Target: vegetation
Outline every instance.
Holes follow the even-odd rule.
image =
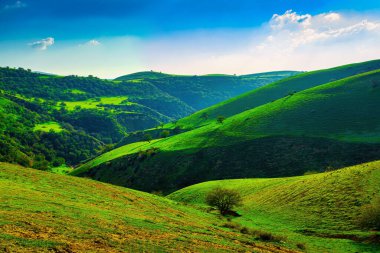
[[[113,81],[100,79],[92,76],[85,77],[71,76],[60,76],[37,73],[20,68],[16,69],[7,67],[0,69],[0,137],[1,141],[0,161],[15,162],[23,165],[41,169],[55,168],[57,163],[63,159],[71,166],[94,157],[105,150],[105,146],[110,144],[114,145],[123,140],[128,140],[129,133],[146,129],[181,118],[194,112],[195,104],[180,99],[196,92],[199,87],[206,84],[201,80],[191,78],[191,82],[187,83],[188,77],[162,74],[155,76],[160,85],[153,83],[152,72],[136,74],[139,79],[117,80]],[[213,94],[214,100],[221,101],[243,92],[296,73],[297,72],[284,72],[261,79],[251,79],[232,86],[229,77],[207,77],[207,85],[213,85],[213,81],[222,84],[219,88],[229,90],[222,94],[218,92]],[[174,79],[162,79],[158,77],[173,77],[176,81],[186,83],[190,87],[178,97],[169,89],[177,89],[171,83]],[[208,103],[208,96],[214,89],[202,90],[202,99],[204,106]],[[153,137],[160,137],[159,133]]]
[[[375,60],[366,62],[342,66],[329,69],[308,72],[282,79],[269,85],[266,85],[254,90],[213,105],[205,109],[199,111],[177,121],[177,123],[187,130],[196,128],[211,123],[219,115],[223,115],[227,118],[240,113],[283,98],[295,93],[301,91],[327,83],[374,70],[380,69],[380,60]],[[173,128],[173,124],[168,124],[166,128]],[[207,119],[201,116],[206,114],[208,115]],[[374,86],[372,81],[372,87]]]
[[[378,196],[371,201],[371,203],[362,206],[360,210],[360,214],[358,218],[358,225],[363,228],[366,229],[373,229],[380,230],[380,196]]]
[[[268,252],[295,252],[285,247],[295,247],[289,244],[275,245],[258,241],[250,236],[222,228],[220,219],[215,215],[200,211],[165,198],[150,194],[97,182],[92,180],[77,178],[23,168],[15,165],[0,163],[0,240],[1,250],[7,252],[158,252],[185,252],[189,251],[204,252],[253,252],[257,251]]]
[[[211,206],[214,207],[218,208],[218,209],[222,215],[226,215],[229,210],[230,212],[232,208],[241,204],[241,197],[238,191],[235,190],[225,189],[218,187],[214,189],[207,193],[206,199],[206,203]]]
[[[233,231],[240,231],[246,234],[260,234],[256,231],[262,231],[263,237],[270,238],[270,234],[275,237],[286,237],[286,242],[299,244],[298,248],[306,248],[308,252],[378,252],[380,248],[378,241],[380,231],[373,231],[373,226],[366,227],[358,226],[357,220],[368,205],[375,207],[380,195],[380,162],[378,161],[333,171],[305,176],[267,179],[240,179],[205,182],[188,187],[172,193],[168,197],[174,200],[183,202],[192,206],[205,207],[205,201],[208,192],[216,187],[221,187],[237,191],[241,194],[243,204],[235,209],[243,216],[233,218],[233,221],[226,223]],[[369,217],[376,217],[373,212],[369,211]]]
[[[86,170],[80,168],[80,173],[72,172],[77,175],[86,176],[96,175],[97,180],[127,186],[146,191],[161,190],[167,193],[195,183],[210,180],[229,178],[260,177],[278,177],[302,175],[307,171],[315,171],[320,172],[380,159],[380,134],[379,130],[380,114],[380,90],[372,87],[372,81],[380,78],[380,71],[369,72],[318,86],[252,109],[230,117],[221,124],[215,121],[202,127],[160,140],[144,147],[148,149],[152,147],[160,148],[160,152],[155,156],[137,163],[133,152],[123,155],[118,155],[116,160],[110,155],[106,165],[96,162],[96,167],[86,166]],[[149,178],[157,178],[153,183]]]

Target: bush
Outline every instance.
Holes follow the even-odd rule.
[[[206,203],[211,206],[214,207],[218,208],[218,209],[222,215],[224,215],[234,207],[240,205],[242,201],[242,199],[240,195],[237,191],[229,189],[225,189],[219,187],[212,190],[207,194],[206,199]]]
[[[380,197],[376,197],[378,198],[373,199],[371,203],[366,205],[361,206],[360,214],[361,213],[357,220],[358,225],[362,228],[365,229],[374,229],[379,230],[380,228]]]
[[[241,227],[241,225],[237,223],[233,222],[228,222],[226,223],[222,226],[227,228],[239,230]]]
[[[170,134],[171,133],[167,130],[163,130],[160,135],[161,138],[165,138],[169,136]]]
[[[301,243],[299,243],[296,245],[299,249],[304,250],[306,250],[306,248],[305,244]]]
[[[223,116],[218,116],[217,118],[217,122],[221,124],[224,122],[226,118]]]

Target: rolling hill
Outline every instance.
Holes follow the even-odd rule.
[[[0,239],[1,251],[8,252],[195,252],[272,252],[283,253],[298,252],[285,247],[295,248],[295,244],[285,243],[274,243],[262,242],[236,231],[231,231],[222,227],[223,223],[219,216],[195,209],[165,198],[137,191],[84,179],[54,174],[25,168],[10,164],[0,163]]]
[[[202,127],[139,147],[127,146],[112,151],[110,156],[102,156],[72,171],[72,175],[89,176],[98,180],[148,191],[159,190],[170,192],[195,183],[210,180],[230,178],[261,177],[278,177],[300,175],[310,170],[324,171],[380,159],[380,109],[378,101],[380,101],[380,70],[377,70],[317,86],[285,97],[228,118],[222,123],[214,122]]]
[[[34,72],[20,68],[16,69],[8,68],[0,68],[0,98],[3,102],[0,117],[9,121],[3,120],[0,126],[0,137],[3,141],[0,144],[4,148],[0,152],[0,161],[17,162],[23,165],[44,169],[65,163],[72,166],[91,158],[98,154],[110,149],[117,143],[132,132],[154,127],[180,118],[190,114],[195,111],[192,104],[188,104],[165,90],[175,89],[170,80],[165,78],[174,76],[166,74],[147,72],[132,74],[128,80],[103,80],[95,77],[61,76]],[[246,82],[241,82],[236,86],[229,77],[208,77],[207,85],[215,86],[213,82],[221,82],[223,87],[229,87],[228,92],[223,94],[215,93],[213,98],[221,100],[226,97],[297,73],[289,71],[269,74],[257,74],[257,78]],[[185,97],[191,93],[203,92],[205,101],[213,89],[200,89],[204,84],[196,79],[191,78],[181,82],[187,85],[189,94],[181,94]],[[162,89],[154,84],[153,80],[159,81],[161,86],[167,86],[167,89]],[[188,77],[175,76],[175,80]],[[17,127],[14,122],[18,122]]]
[[[346,65],[333,68],[308,72],[283,79],[276,82],[251,91],[199,111],[191,115],[177,121],[176,124],[168,124],[166,128],[180,127],[184,129],[192,129],[209,123],[215,121],[218,116],[229,117],[250,109],[269,103],[287,96],[294,93],[326,83],[334,81],[362,73],[368,72],[373,70],[380,69],[380,60],[375,60],[366,62]]]
[[[300,72],[292,71],[279,71],[275,72],[261,73],[241,76],[227,75],[220,75],[216,74],[212,75],[194,76],[186,76],[172,75],[154,72],[142,72],[117,78],[118,81],[123,80],[135,81],[138,82],[144,80],[149,82],[159,89],[179,99],[197,111],[241,94],[245,92],[250,91],[267,84],[298,74]]]
[[[297,177],[266,179],[244,179],[213,181],[197,184],[180,190],[169,195],[171,199],[193,205],[205,206],[205,197],[210,190],[216,187],[223,187],[236,190],[242,194],[244,204],[236,209],[242,216],[233,219],[233,222],[256,230],[269,230],[280,235],[286,236],[290,241],[294,240],[304,243],[308,252],[376,252],[380,251],[380,245],[374,243],[379,241],[380,233],[372,232],[367,229],[360,229],[357,224],[358,217],[360,217],[363,207],[374,199],[380,197],[380,162],[378,161],[342,169],[336,171]]]

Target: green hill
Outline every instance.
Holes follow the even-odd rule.
[[[0,153],[0,161],[11,162],[18,162],[24,165],[44,169],[62,164],[75,165],[111,148],[132,133],[152,128],[188,115],[195,111],[194,104],[181,99],[200,93],[204,95],[203,102],[212,103],[240,93],[270,82],[297,73],[288,71],[272,75],[264,80],[254,79],[236,86],[229,77],[205,78],[210,88],[204,89],[205,82],[192,79],[188,82],[187,76],[177,76],[151,72],[145,72],[129,75],[128,80],[104,80],[91,76],[86,77],[50,75],[20,68],[16,69],[8,68],[0,68],[0,100],[7,101],[0,110],[2,119],[10,118],[10,123],[5,120],[0,124],[0,138],[4,140],[0,145],[4,146]],[[215,82],[221,82],[223,87],[229,87],[228,92],[221,94],[217,92],[211,96],[213,88]],[[175,82],[179,82],[189,88],[179,95],[173,90],[177,89]],[[20,121],[18,126],[11,122]],[[160,80],[158,84],[152,83],[156,80]]]
[[[226,75],[218,74],[198,76],[173,75],[154,72],[141,72],[121,77],[114,79],[119,81],[126,80],[138,82],[147,81],[159,89],[177,98],[196,110],[200,110],[204,108],[254,89],[262,86],[299,73],[295,71],[277,71],[279,72],[259,73],[251,75],[242,76]]]
[[[305,90],[228,118],[222,123],[214,122],[203,127],[151,143],[133,151],[129,146],[118,149],[110,156],[100,162],[96,159],[72,172],[74,175],[89,176],[98,180],[149,191],[156,190],[172,191],[195,183],[210,180],[229,178],[260,177],[278,177],[300,175],[309,170],[325,171],[374,160],[380,159],[380,82],[380,70],[358,75]]]
[[[209,123],[215,121],[217,117],[221,115],[225,117],[229,117],[264,104],[280,99],[294,93],[326,83],[362,73],[368,72],[373,70],[380,69],[380,60],[376,60],[366,62],[342,66],[329,69],[307,72],[283,79],[274,83],[251,91],[217,104],[205,109],[199,111],[187,117],[180,119],[175,125],[170,124],[165,127],[170,128],[179,127],[186,129],[192,129]],[[244,76],[245,79],[253,75]]]
[[[234,218],[233,221],[249,228],[259,230],[269,230],[276,234],[286,236],[290,240],[295,240],[305,244],[308,252],[379,252],[380,244],[371,244],[370,242],[376,242],[380,236],[380,232],[372,232],[359,229],[356,222],[361,213],[361,207],[369,203],[376,197],[380,197],[380,161],[360,165],[331,172],[298,177],[266,179],[241,179],[205,182],[182,189],[169,195],[171,199],[194,205],[204,206],[206,193],[217,186],[238,190],[242,195],[244,204],[236,209],[243,217]]]
[[[138,72],[122,76],[115,79],[117,81],[123,81],[143,79],[154,79],[166,77],[170,76],[174,76],[169,74],[159,72],[149,71],[141,71],[143,72]]]
[[[258,241],[247,235],[228,230],[222,227],[223,221],[216,215],[194,209],[165,198],[145,193],[88,180],[38,171],[4,163],[0,163],[0,239],[1,251],[8,252],[248,252],[297,252],[283,246],[296,247],[291,244],[272,244]]]

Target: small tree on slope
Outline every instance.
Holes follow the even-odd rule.
[[[222,187],[217,187],[209,192],[206,197],[206,203],[211,206],[214,207],[218,208],[218,209],[223,216],[235,206],[237,206],[241,205],[242,199],[239,192],[238,192],[234,190],[221,188]]]

